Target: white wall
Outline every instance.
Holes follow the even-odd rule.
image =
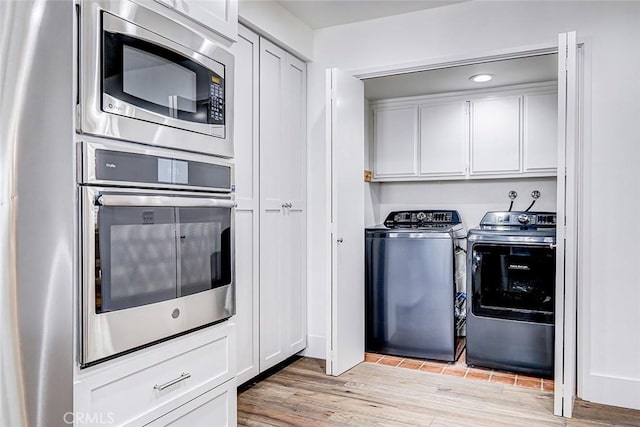
[[[510,200],[507,195],[509,191],[514,190],[519,194],[514,204],[513,210],[525,210],[532,201],[530,195],[533,190],[539,190],[542,194],[531,211],[556,211],[556,177],[552,178],[533,178],[509,179],[452,181],[410,182],[394,182],[380,183],[379,210],[379,215],[381,222],[385,219],[389,212],[397,210],[418,209],[452,209],[458,211],[466,229],[476,227],[485,213],[489,211],[508,210]]]
[[[327,240],[323,233],[326,221],[327,187],[324,124],[324,68],[329,67],[358,70],[424,61],[442,62],[436,58],[477,57],[516,47],[557,44],[557,33],[575,30],[586,43],[591,58],[587,72],[591,79],[586,88],[589,103],[584,115],[592,121],[586,128],[584,153],[586,174],[582,179],[588,197],[582,211],[586,221],[581,243],[585,259],[580,274],[579,396],[587,400],[640,409],[640,335],[636,332],[640,321],[640,288],[637,269],[640,264],[640,228],[629,225],[630,213],[640,209],[640,195],[637,173],[640,162],[637,123],[640,112],[640,47],[640,2],[530,2],[472,1],[429,10],[323,29],[315,32],[314,63],[309,66],[309,106],[308,110],[309,156],[316,160],[310,164],[309,212],[315,226],[309,235],[313,255],[309,261],[310,276],[309,289],[309,326],[317,336],[325,334],[328,278]],[[616,232],[611,223],[624,220],[624,229]],[[611,219],[613,210],[624,213]]]
[[[313,59],[313,39],[314,35],[312,29],[280,5],[274,1],[268,0],[239,0],[239,21],[243,24],[271,40],[275,43],[304,60],[309,60]]]

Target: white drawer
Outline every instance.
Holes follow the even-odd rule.
[[[235,426],[237,421],[237,392],[235,380],[230,380],[212,390],[206,392],[192,400],[148,424],[146,426],[155,427],[228,427]]]
[[[231,379],[235,374],[235,344],[234,325],[226,322],[141,351],[141,352],[105,367],[96,367],[94,371],[87,374],[81,373],[74,385],[74,411],[83,413],[88,417],[100,416],[115,425],[129,424],[138,425],[152,417],[160,407],[167,406],[161,410],[166,412],[193,399],[194,390],[209,390]]]

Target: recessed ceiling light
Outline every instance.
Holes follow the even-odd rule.
[[[487,82],[493,79],[493,75],[489,74],[478,74],[470,77],[469,78],[471,81],[479,83]]]

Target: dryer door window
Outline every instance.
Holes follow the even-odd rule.
[[[555,250],[547,246],[478,244],[473,246],[471,268],[471,275],[473,295],[472,304],[473,315],[480,316],[552,324],[554,319],[555,271]]]

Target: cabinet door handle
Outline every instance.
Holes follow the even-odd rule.
[[[343,243],[344,239],[341,237],[337,239],[337,243]]]
[[[159,391],[162,391],[169,387],[187,379],[191,377],[191,374],[187,373],[182,373],[179,377],[169,381],[163,384],[158,385],[157,383],[153,388]]]

